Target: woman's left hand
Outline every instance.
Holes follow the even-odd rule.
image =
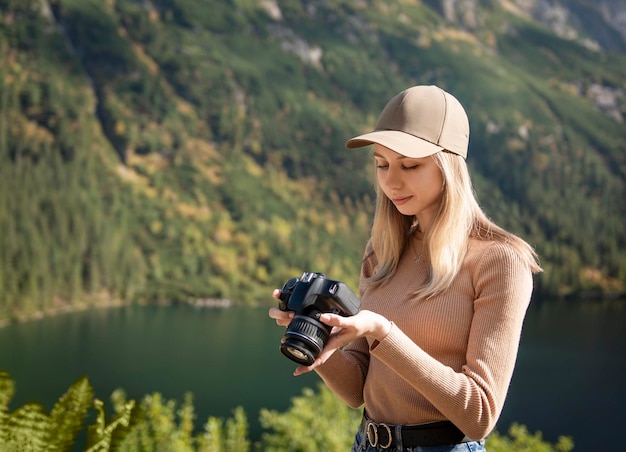
[[[294,371],[294,375],[297,376],[312,371],[317,367],[325,363],[335,351],[360,337],[370,337],[379,341],[383,340],[389,332],[391,328],[391,322],[382,315],[366,310],[362,310],[353,316],[345,317],[339,315],[327,313],[321,314],[319,319],[321,322],[333,327],[333,329],[326,345],[318,357],[312,365],[308,366],[300,366]]]

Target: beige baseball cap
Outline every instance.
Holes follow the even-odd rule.
[[[410,158],[421,158],[431,155],[444,149],[466,158],[469,140],[469,120],[463,107],[455,97],[438,87],[430,84],[430,86],[414,86],[403,91],[391,99],[384,108],[376,124],[374,131],[352,138],[345,143],[346,147],[350,149],[358,148],[377,143]]]

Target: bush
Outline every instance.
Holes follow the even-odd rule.
[[[235,408],[231,419],[209,417],[202,431],[197,432],[194,423],[196,417],[191,393],[185,394],[182,405],[175,400],[164,399],[160,393],[147,394],[139,404],[127,399],[123,390],[115,390],[111,398],[115,414],[107,421],[103,402],[94,397],[93,390],[86,377],[82,377],[69,388],[48,415],[40,404],[30,402],[9,413],[8,407],[15,390],[15,385],[6,372],[0,372],[0,450],[27,452],[75,450],[88,418],[90,406],[95,409],[95,421],[87,427],[86,447],[79,449],[89,452],[119,451],[128,452],[156,452],[160,451],[193,452],[246,452],[257,450],[266,452],[291,451],[311,452],[346,451],[350,449],[360,421],[361,411],[349,408],[325,386],[320,382],[317,393],[310,388],[304,389],[302,396],[292,398],[291,407],[283,413],[262,408],[260,415],[261,424],[266,431],[258,442],[253,444],[248,437],[248,420],[242,407]],[[488,452],[567,452],[573,450],[574,444],[570,437],[561,437],[555,445],[543,441],[540,431],[530,435],[525,426],[514,424],[509,431],[509,437],[494,432],[487,441]]]

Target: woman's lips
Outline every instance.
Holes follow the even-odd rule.
[[[406,196],[408,197],[397,198],[393,198],[392,201],[395,205],[402,205],[406,203],[410,200],[411,196]]]

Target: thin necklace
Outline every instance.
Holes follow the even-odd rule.
[[[423,257],[421,252],[418,252],[416,244],[415,236],[411,237],[411,247],[415,257],[414,257],[413,261],[417,263],[422,261],[422,257]]]

